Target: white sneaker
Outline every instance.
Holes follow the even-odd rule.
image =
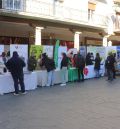
[[[15,94],[17,93],[13,93],[14,96],[19,96],[19,93]]]
[[[63,83],[59,86],[66,86],[66,83]]]
[[[50,85],[46,85],[46,87],[50,87]]]
[[[25,95],[26,94],[28,93],[26,92],[21,92],[21,94]]]

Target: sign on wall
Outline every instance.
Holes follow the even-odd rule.
[[[47,57],[53,58],[53,46],[52,46],[47,45],[43,46],[43,53],[45,53],[49,56]]]

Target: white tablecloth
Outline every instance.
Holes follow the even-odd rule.
[[[84,75],[85,77],[85,79],[95,78],[96,74],[94,69],[94,65],[90,65],[85,67],[88,71],[86,75]],[[105,66],[103,65],[101,65],[100,71],[100,75],[103,76],[104,76],[105,72]]]
[[[47,84],[47,71],[46,70],[42,70],[40,71],[36,71],[37,73],[38,85],[41,86],[46,86]],[[57,84],[63,83],[62,82],[62,77],[61,73],[62,75],[61,70],[57,70],[57,68],[54,72],[54,82],[52,83]],[[67,77],[67,82],[68,80],[68,79]],[[68,75],[66,76],[68,77]]]
[[[14,84],[10,73],[7,73],[3,75],[0,75],[0,94],[9,93],[14,91]],[[37,88],[37,76],[36,72],[34,72],[30,73],[24,74],[25,88],[27,90],[33,90]]]

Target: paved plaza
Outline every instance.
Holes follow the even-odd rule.
[[[106,78],[88,80],[83,83],[71,83],[66,87],[55,86],[51,88],[39,88],[35,91],[31,91],[27,93],[29,94],[18,96],[14,96],[11,94],[0,96],[0,129],[120,129],[120,78],[118,77],[117,79],[112,82],[108,82],[107,83]]]

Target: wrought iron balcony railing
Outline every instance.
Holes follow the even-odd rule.
[[[107,17],[93,13],[89,18],[89,16],[88,12],[85,12],[81,10],[69,8],[64,6],[51,3],[48,3],[42,2],[39,0],[2,0],[2,8],[4,11],[17,12],[17,14],[25,14],[29,15],[30,14],[34,16],[35,17],[48,17],[53,19],[54,20],[71,22],[81,24],[85,24],[104,27],[107,25]]]

